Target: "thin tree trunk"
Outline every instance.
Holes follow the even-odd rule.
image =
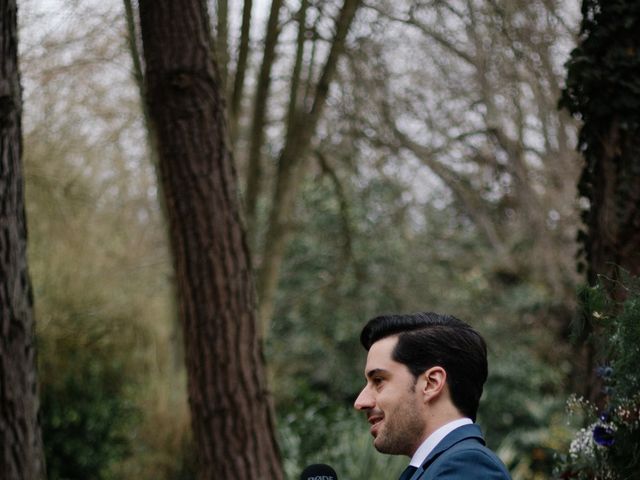
[[[230,124],[230,135],[233,142],[235,143],[237,136],[239,117],[240,117],[247,65],[248,60],[252,4],[252,0],[245,0],[243,8],[243,13],[240,42],[237,62],[235,72],[233,88],[231,95],[230,116],[229,114]]]
[[[261,191],[262,171],[261,151],[264,140],[267,102],[271,80],[271,71],[275,61],[276,47],[280,31],[279,24],[279,15],[283,0],[273,0],[271,6],[265,38],[265,43],[263,57],[255,94],[251,128],[251,134],[248,159],[248,167],[245,197],[245,209],[250,235],[253,235],[256,214],[257,202]]]
[[[274,302],[281,265],[284,257],[297,190],[301,167],[311,145],[311,141],[327,100],[330,85],[335,76],[339,58],[344,49],[347,34],[361,0],[345,0],[337,21],[334,38],[320,78],[316,86],[313,104],[309,113],[299,116],[294,128],[288,131],[284,147],[279,159],[276,183],[268,222],[261,267],[258,275],[259,317],[264,332],[268,331],[270,321],[273,314]]]
[[[17,9],[15,0],[0,0],[0,472],[3,480],[32,479],[36,480],[45,478],[45,465],[38,411],[39,407],[36,368],[36,350],[34,334],[33,297],[27,266],[27,231],[24,200],[24,184],[22,168],[21,105],[21,91],[18,66]]]
[[[289,105],[287,117],[287,132],[292,131],[295,127],[297,117],[299,109],[299,90],[304,52],[306,32],[306,23],[308,4],[308,0],[302,0],[297,16],[299,25],[298,30],[296,54],[291,80],[289,100]]]
[[[252,270],[240,213],[236,174],[226,136],[223,93],[212,52],[213,48],[205,0],[140,0],[140,16],[146,66],[147,100],[157,137],[161,177],[167,202],[171,240],[176,272],[179,309],[184,332],[190,406],[201,479],[251,478],[269,480],[283,478],[275,435],[272,407],[266,384],[264,363],[255,315],[255,296],[252,284]]]
[[[219,68],[219,72],[222,82],[221,87],[226,91],[228,72],[229,52],[228,47],[228,0],[217,0],[217,18],[216,39],[217,63]]]

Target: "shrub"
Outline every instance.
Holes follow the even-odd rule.
[[[583,414],[585,426],[575,434],[568,453],[563,456],[557,472],[561,478],[574,478],[578,480],[597,479],[608,479],[612,480],[637,478],[640,471],[640,368],[640,285],[638,280],[626,282],[627,297],[623,303],[617,303],[609,298],[602,287],[591,288],[586,291],[584,304],[586,312],[591,318],[599,333],[597,339],[601,345],[602,359],[597,371],[602,380],[604,400],[600,406],[581,398],[572,396],[568,403],[569,411]]]

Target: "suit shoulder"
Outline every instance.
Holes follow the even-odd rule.
[[[478,478],[492,480],[510,480],[510,476],[506,468],[495,453],[477,441],[462,441],[441,454],[425,472],[421,478],[425,480],[431,479],[446,480],[460,480],[472,478]]]

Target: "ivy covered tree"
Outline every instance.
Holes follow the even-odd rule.
[[[585,160],[578,188],[585,207],[582,213],[584,228],[579,235],[583,253],[579,266],[586,273],[590,287],[602,282],[615,300],[624,300],[626,293],[620,282],[624,271],[635,277],[640,273],[640,39],[637,33],[640,21],[640,3],[627,0],[602,1],[598,0],[584,0],[582,6],[583,17],[579,44],[569,59],[566,85],[560,103],[582,121],[578,147]],[[594,374],[595,345],[589,341],[585,350],[585,395],[594,401],[597,397],[601,386]],[[595,334],[593,322],[586,316],[581,334],[583,339]]]
[[[579,183],[579,195],[589,201],[583,212],[583,220],[586,230],[579,235],[585,255],[589,284],[595,284],[599,275],[608,279],[612,289],[624,269],[634,276],[640,274],[640,39],[638,32],[640,26],[640,3],[632,0],[584,0],[582,7],[583,18],[579,45],[572,53],[569,61],[566,87],[560,103],[583,122],[579,138],[579,148],[586,160]],[[624,291],[611,291],[618,298]]]
[[[640,375],[637,366],[640,361],[640,297],[637,278],[640,273],[640,38],[640,3],[630,0],[583,0],[580,42],[568,62],[568,78],[560,103],[583,122],[578,146],[586,161],[579,183],[579,194],[586,200],[582,216],[585,229],[579,236],[584,254],[581,266],[586,268],[588,284],[583,296],[583,338],[587,340],[586,385],[585,396],[571,399],[568,406],[582,411],[586,426],[576,434],[561,470],[563,478],[593,479],[598,478],[614,479],[636,478],[640,467]]]

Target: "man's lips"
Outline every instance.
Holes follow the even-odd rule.
[[[371,425],[370,431],[372,435],[376,436],[379,426],[383,420],[383,415],[377,414],[371,414],[366,417],[368,421]]]

